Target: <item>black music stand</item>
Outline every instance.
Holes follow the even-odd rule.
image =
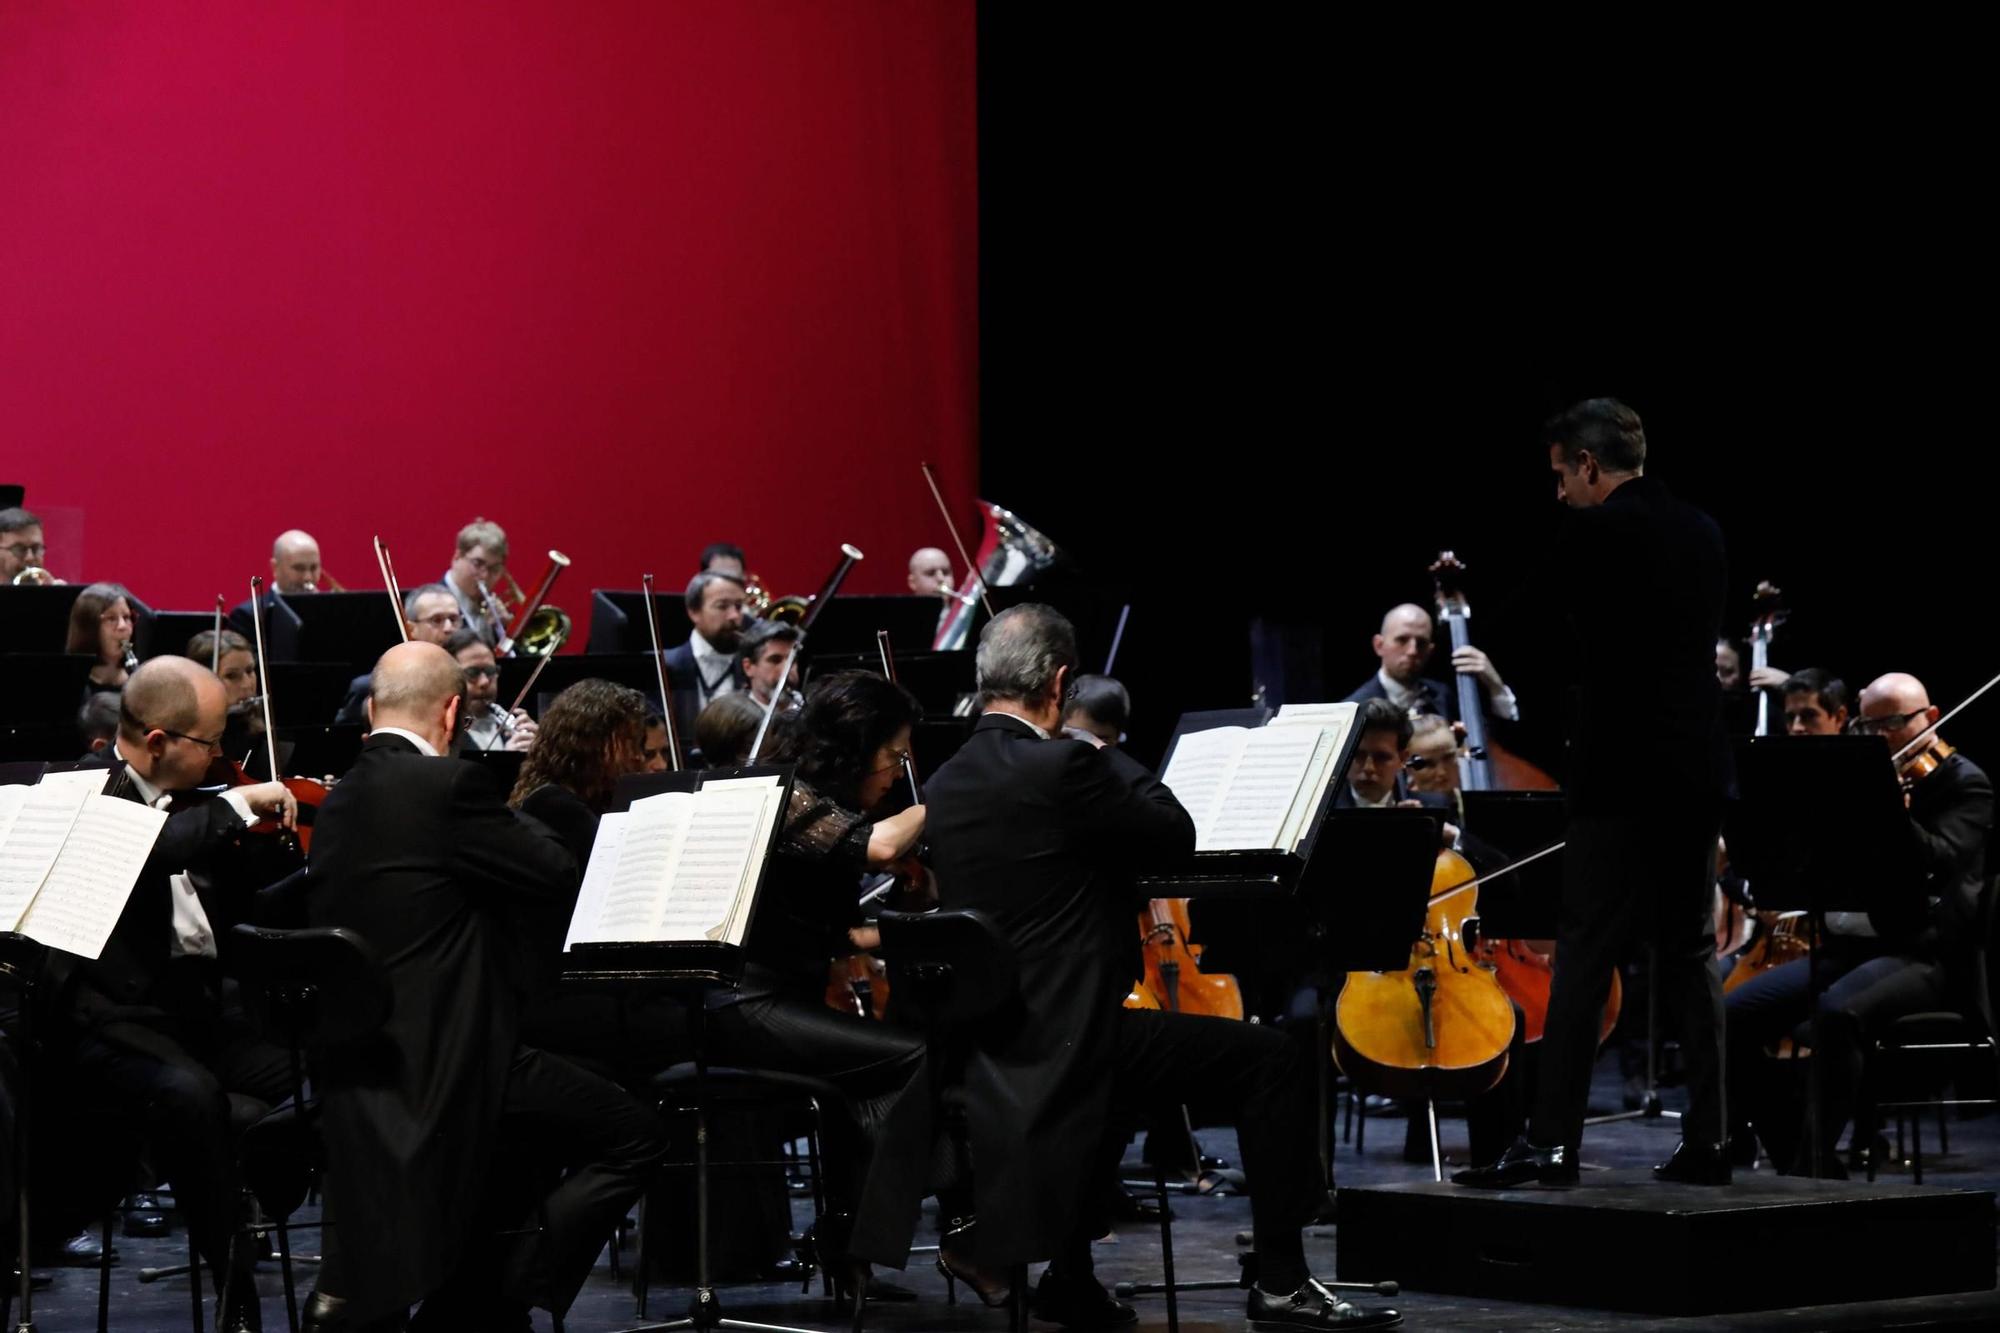
[[[745,957],[741,947],[714,941],[649,941],[645,942],[579,943],[568,949],[562,979],[565,984],[649,991],[678,998],[688,1010],[695,1077],[693,1098],[696,1130],[696,1288],[685,1319],[637,1323],[620,1333],[648,1333],[652,1330],[746,1329],[770,1333],[813,1333],[806,1329],[726,1318],[709,1277],[709,1185],[706,1080],[709,1066],[705,1042],[707,1001],[712,992],[737,988],[743,978]],[[792,765],[755,765],[732,769],[697,770],[631,775],[618,780],[612,809],[626,811],[635,799],[669,791],[693,791],[722,778],[774,776],[780,778],[781,814],[772,827],[772,846],[765,848],[746,921],[752,925],[770,855],[782,830],[794,773]],[[856,1327],[865,1299],[857,1295]]]
[[[1822,1003],[1817,947],[1827,911],[1865,912],[1892,905],[1916,890],[1917,866],[1907,852],[1909,817],[1885,742],[1874,736],[1811,737],[1772,736],[1740,741],[1736,765],[1741,798],[1725,825],[1731,863],[1744,873],[1760,908],[1803,911],[1807,914],[1809,989],[1812,999],[1809,1040],[1814,1056],[1808,1067],[1809,1173],[1819,1177],[1822,1069],[1819,1061]]]
[[[18,586],[0,584],[0,652],[11,654],[21,652],[59,653],[65,644],[71,609],[84,585]]]
[[[98,664],[94,654],[10,653],[5,656],[6,689],[0,692],[0,723],[49,725],[52,710],[61,724],[71,726],[82,702],[91,669]],[[22,589],[13,593],[38,590]]]
[[[348,664],[353,674],[370,670],[384,651],[402,641],[394,620],[398,610],[386,591],[282,594],[274,599],[265,627],[267,650],[273,661],[339,662]]]
[[[650,649],[650,640],[646,627],[645,592],[640,590],[593,589],[585,652],[589,655],[647,653]],[[653,597],[663,648],[672,648],[688,640],[693,626],[686,615],[684,594],[680,591],[656,592]]]
[[[814,649],[820,654],[860,654],[880,665],[876,656],[876,631],[886,629],[897,658],[899,677],[909,656],[930,651],[943,601],[937,596],[838,594],[814,620],[812,633]]]

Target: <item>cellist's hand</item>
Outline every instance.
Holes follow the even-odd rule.
[[[1749,682],[1752,687],[1758,689],[1780,689],[1790,680],[1790,673],[1783,669],[1768,667],[1752,668],[1749,674]]]
[[[265,782],[235,789],[259,818],[277,818],[286,829],[297,828],[297,801],[291,791],[280,782]]]

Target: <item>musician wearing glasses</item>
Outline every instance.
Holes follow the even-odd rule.
[[[458,531],[454,556],[441,582],[455,600],[463,625],[491,644],[497,645],[506,629],[504,609],[497,609],[492,595],[504,573],[508,556],[508,540],[500,525],[478,517]]]
[[[459,739],[466,748],[480,750],[511,750],[525,753],[532,748],[537,736],[537,725],[524,709],[507,710],[498,700],[499,665],[491,646],[470,629],[461,629],[442,645],[460,665],[466,681],[466,719]]]
[[[211,799],[190,799],[218,750],[227,709],[227,691],[209,669],[183,657],[160,657],[138,667],[125,687],[117,738],[95,761],[109,767],[107,794],[171,811],[105,949],[95,962],[51,950],[49,992],[56,997],[55,1054],[68,1065],[63,1075],[87,1102],[140,1118],[158,1170],[170,1183],[223,1299],[221,1329],[258,1329],[251,1248],[233,1241],[245,1215],[235,1161],[229,1093],[274,1105],[288,1094],[285,1056],[223,1011],[218,965],[218,924],[225,927],[235,905],[214,899],[207,878],[248,823],[267,816],[295,824],[297,803],[277,782],[239,786]]]
[[[404,594],[405,624],[409,640],[431,643],[443,647],[465,624],[464,616],[451,588],[441,583],[431,583],[412,588]],[[368,721],[365,705],[369,695],[371,674],[364,674],[353,679],[347,696],[335,718],[337,724],[366,726]]]
[[[44,567],[43,562],[47,552],[41,522],[37,516],[23,507],[0,508],[0,587],[19,584],[34,585],[64,583]]]
[[[1894,672],[1871,682],[1862,692],[1848,733],[1880,737],[1891,755],[1913,745],[1916,765],[1905,759],[1908,850],[1921,879],[1915,890],[1865,913],[1829,912],[1816,963],[1823,994],[1816,1060],[1821,1061],[1819,1175],[1843,1176],[1845,1170],[1833,1150],[1856,1105],[1867,1035],[1876,1027],[1906,1014],[1939,1010],[1985,1013],[1973,963],[1985,849],[1994,821],[1993,785],[1982,769],[1935,736],[1940,712],[1916,677]],[[1753,1152],[1752,1129],[1779,1170],[1803,1173],[1814,1165],[1803,1112],[1763,1052],[1809,1019],[1811,971],[1803,958],[1763,972],[1728,993],[1726,1031],[1734,1138],[1740,1162]],[[1788,715],[1796,696],[1787,694]]]
[[[71,607],[65,653],[93,656],[96,660],[89,673],[87,692],[105,691],[114,692],[123,687],[136,660],[131,648],[137,625],[127,590],[120,584],[99,582],[84,587]]]

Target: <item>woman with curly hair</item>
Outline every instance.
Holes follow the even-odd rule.
[[[566,843],[582,870],[587,866],[599,816],[609,809],[617,778],[645,770],[646,721],[651,711],[644,696],[631,688],[598,679],[584,679],[562,691],[540,718],[536,744],[527,753],[509,803],[550,826]]]

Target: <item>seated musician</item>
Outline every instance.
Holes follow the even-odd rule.
[[[1248,1300],[1253,1328],[1383,1327],[1401,1321],[1395,1312],[1358,1310],[1311,1279],[1299,1233],[1325,1197],[1314,1140],[1314,1096],[1309,1062],[1294,1040],[1265,1026],[1163,1011],[1123,1009],[1139,963],[1129,875],[1185,867],[1194,848],[1194,821],[1160,782],[1121,751],[1055,738],[1077,659],[1074,630],[1047,606],[1025,605],[1001,612],[980,635],[976,674],[986,712],[962,748],[926,784],[931,839],[943,907],[981,910],[1011,943],[1018,963],[1022,1007],[1004,1030],[988,1033],[969,1057],[966,1085],[980,1212],[979,1258],[992,1267],[1052,1259],[1034,1296],[1037,1317],[1079,1328],[1112,1328],[1136,1321],[1093,1277],[1090,1242],[1102,1232],[1102,1189],[1130,1128],[1163,1107],[1187,1102],[1194,1113],[1236,1125],[1250,1189],[1260,1277]]]
[[[1789,735],[1837,735],[1844,731],[1849,720],[1847,687],[1844,681],[1819,668],[1806,668],[1787,677],[1782,685],[1783,715],[1786,730]]]
[[[493,592],[505,568],[509,552],[507,536],[498,524],[482,518],[476,518],[458,531],[453,558],[440,582],[455,599],[462,625],[492,644],[497,644],[507,626],[490,613],[487,595]]]
[[[223,683],[228,695],[228,715],[223,738],[223,754],[240,761],[255,739],[263,735],[263,717],[256,705],[258,686],[255,658],[249,642],[234,630],[223,629],[218,636],[214,630],[201,631],[191,638],[184,656],[203,665],[214,663],[214,670]]]
[[[1129,691],[1114,677],[1098,674],[1083,674],[1076,679],[1072,693],[1065,706],[1062,723],[1062,734],[1073,739],[1084,740],[1093,737],[1107,747],[1115,747],[1124,741],[1131,708]]]
[[[1405,603],[1389,610],[1371,643],[1380,663],[1374,676],[1345,697],[1351,702],[1381,697],[1410,713],[1436,713],[1458,721],[1457,690],[1449,684],[1429,679],[1422,674],[1435,645],[1432,617],[1423,607]],[[1456,674],[1474,676],[1481,685],[1488,717],[1510,723],[1519,720],[1519,702],[1488,656],[1478,648],[1470,645],[1453,651],[1450,662]]]
[[[676,712],[676,727],[684,734],[691,732],[694,719],[714,698],[747,688],[739,653],[747,620],[744,583],[741,575],[706,570],[695,575],[687,586],[683,602],[692,627],[688,640],[666,652],[664,662]]]
[[[453,591],[445,584],[423,584],[405,592],[403,599],[406,634],[410,641],[420,641],[442,646],[465,624]],[[335,718],[336,724],[365,725],[367,721],[365,706],[372,678],[372,674],[364,674],[350,682],[348,694]]]
[[[233,1143],[229,1093],[275,1106],[290,1093],[285,1055],[224,1009],[215,918],[240,914],[192,878],[220,869],[247,824],[265,816],[296,820],[295,798],[277,782],[239,786],[208,800],[190,795],[204,781],[222,733],[227,704],[225,688],[205,666],[168,655],[140,665],[124,688],[117,739],[94,760],[110,768],[107,794],[171,811],[105,949],[95,962],[51,950],[48,967],[56,1030],[52,1042],[68,1086],[86,1104],[127,1110],[143,1119],[157,1171],[169,1181],[222,1299],[220,1327],[231,1332],[262,1327],[252,1277],[253,1251],[236,1240],[236,1228],[246,1220]]]
[[[86,692],[107,691],[115,692],[126,684],[136,622],[126,589],[117,583],[97,582],[82,588],[70,610],[65,653],[89,655],[97,659],[90,670]]]
[[[745,762],[763,719],[764,710],[755,703],[747,693],[739,692],[720,696],[709,703],[694,722],[693,743],[704,767],[729,767]],[[777,738],[787,726],[787,714],[774,715],[766,743],[767,750],[774,748]]]
[[[1405,763],[1405,776],[1408,789],[1412,792],[1451,795],[1461,791],[1461,773],[1459,762],[1462,739],[1458,726],[1439,714],[1422,714],[1412,719],[1411,732]]]
[[[671,767],[669,741],[664,717],[658,712],[649,712],[645,718],[643,742],[641,756],[641,770],[647,772],[667,771]]]
[[[801,637],[796,627],[780,621],[756,621],[743,634],[738,651],[748,694],[760,709],[768,705],[781,675],[791,663],[781,711],[792,711],[802,701],[797,688],[799,677],[797,663],[791,652]]]
[[[698,557],[697,573],[715,573],[729,575],[740,581],[746,576],[746,554],[740,546],[725,542],[716,542],[705,546]]]
[[[17,579],[24,583],[60,584],[65,581],[48,572],[44,564],[46,547],[40,518],[24,508],[16,506],[0,509],[0,587],[15,585]],[[36,573],[25,573],[30,570],[40,571]]]
[[[952,564],[948,555],[939,548],[925,547],[913,552],[908,561],[907,584],[911,593],[919,595],[946,596],[954,592],[954,577]]]
[[[311,594],[319,591],[323,573],[318,543],[310,534],[298,529],[291,529],[281,533],[274,541],[270,560],[271,580],[265,592],[262,612],[267,624],[277,597],[281,594]],[[241,635],[252,635],[254,624],[250,598],[246,599],[230,611],[230,623]]]
[[[1954,753],[1908,789],[1908,840],[1922,879],[1901,901],[1882,904],[1869,913],[1829,912],[1817,963],[1823,994],[1816,1060],[1821,1062],[1819,1174],[1840,1176],[1844,1169],[1832,1150],[1856,1106],[1866,1040],[1872,1028],[1906,1014],[1936,1010],[1985,1011],[1975,985],[1976,910],[1984,874],[1984,851],[1994,823],[1994,792],[1988,776],[1965,755]],[[1733,1148],[1741,1161],[1749,1156],[1751,1125],[1780,1170],[1805,1172],[1813,1163],[1801,1116],[1783,1104],[1763,1054],[1769,1044],[1792,1035],[1808,1020],[1811,1005],[1809,961],[1800,959],[1759,974],[1727,994],[1726,1044]],[[1932,741],[1940,713],[1917,678],[1892,672],[1864,688],[1850,731],[1881,737],[1891,754],[1923,736]]]
[[[86,698],[77,715],[78,732],[86,747],[85,756],[104,750],[114,742],[118,730],[121,701],[121,695],[107,692],[92,692]]]
[[[467,716],[460,739],[466,749],[528,752],[535,742],[539,728],[524,709],[506,710],[498,701],[499,664],[490,644],[470,630],[461,628],[443,645],[459,664],[467,684]]]
[[[308,912],[312,925],[355,930],[383,961],[394,1003],[380,1032],[317,1067],[327,1157],[325,1258],[305,1325],[310,1330],[400,1328],[408,1306],[422,1300],[412,1331],[525,1328],[529,1305],[566,1312],[612,1229],[642,1192],[666,1145],[657,1116],[614,1083],[519,1040],[518,994],[527,983],[520,914],[553,909],[576,893],[577,866],[556,835],[510,811],[488,768],[442,758],[456,733],[466,685],[458,664],[436,644],[413,642],[389,648],[372,673],[369,741],[318,813],[310,865]],[[551,1166],[570,1168],[552,1187]]]

